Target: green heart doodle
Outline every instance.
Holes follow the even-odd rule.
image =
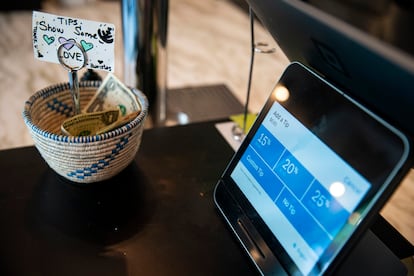
[[[55,39],[53,36],[50,37],[45,34],[43,36],[44,41],[49,45],[53,43]]]
[[[87,51],[93,48],[94,47],[92,43],[89,43],[84,40],[81,40],[81,45],[84,50]]]

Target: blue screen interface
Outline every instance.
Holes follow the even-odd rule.
[[[232,178],[285,249],[287,253],[303,274],[308,274],[313,268],[321,256],[350,217],[364,196],[371,187],[370,183],[308,129],[304,126],[279,103],[275,101],[231,174]]]

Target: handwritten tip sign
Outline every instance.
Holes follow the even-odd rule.
[[[39,60],[56,63],[62,63],[63,59],[66,64],[80,64],[88,68],[114,72],[114,58],[115,28],[114,24],[93,21],[56,15],[35,11],[33,11],[32,24],[33,35],[32,33],[34,56]]]

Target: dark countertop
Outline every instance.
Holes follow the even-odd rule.
[[[71,183],[48,168],[34,147],[19,148],[0,152],[0,167],[3,177],[0,187],[0,275],[199,275],[251,275],[255,269],[215,209],[213,201],[213,187],[234,152],[215,129],[213,123],[201,123],[169,128],[156,128],[145,131],[140,149],[134,162],[114,178],[104,182],[85,185]]]
[[[258,272],[214,206],[213,193],[217,181],[233,154],[233,150],[215,128],[215,122],[204,122],[181,126],[149,129],[144,131],[141,146],[134,161],[118,175],[109,180],[91,184],[75,184],[58,175],[47,166],[34,146],[0,151],[0,171],[2,178],[0,189],[0,275],[189,275],[253,275]],[[389,237],[390,232],[395,231],[385,220],[376,222],[375,234],[390,241],[390,248],[402,258],[413,253],[413,247]],[[375,244],[360,243],[363,259],[354,254],[345,263],[345,267],[355,268],[355,263],[363,263],[362,267],[374,259],[375,267],[379,267],[377,256],[371,256],[374,252],[384,250],[373,235],[368,235]],[[344,275],[350,271],[344,270]]]

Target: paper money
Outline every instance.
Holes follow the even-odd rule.
[[[139,115],[141,111],[141,106],[136,95],[112,74],[108,74],[94,96],[85,107],[82,114],[75,116],[64,121],[61,127],[62,134],[67,135],[80,136],[95,135],[105,133],[128,123]]]
[[[119,108],[122,116],[124,116],[141,111],[141,107],[137,98],[135,94],[119,80],[112,74],[108,74],[98,89],[97,93],[94,96],[83,110],[83,113],[88,113],[101,111]]]
[[[61,130],[64,135],[73,136],[83,136],[94,135],[102,133],[102,129],[105,129],[109,127],[113,127],[113,125],[120,121],[120,117],[121,118],[119,109],[113,109],[109,110],[77,115],[70,118],[64,121],[61,126]]]
[[[112,130],[128,123],[138,116],[140,112],[141,111],[136,111],[138,112],[131,113],[125,116],[119,116],[118,120],[110,125],[101,129],[96,132],[96,134],[101,134]]]

